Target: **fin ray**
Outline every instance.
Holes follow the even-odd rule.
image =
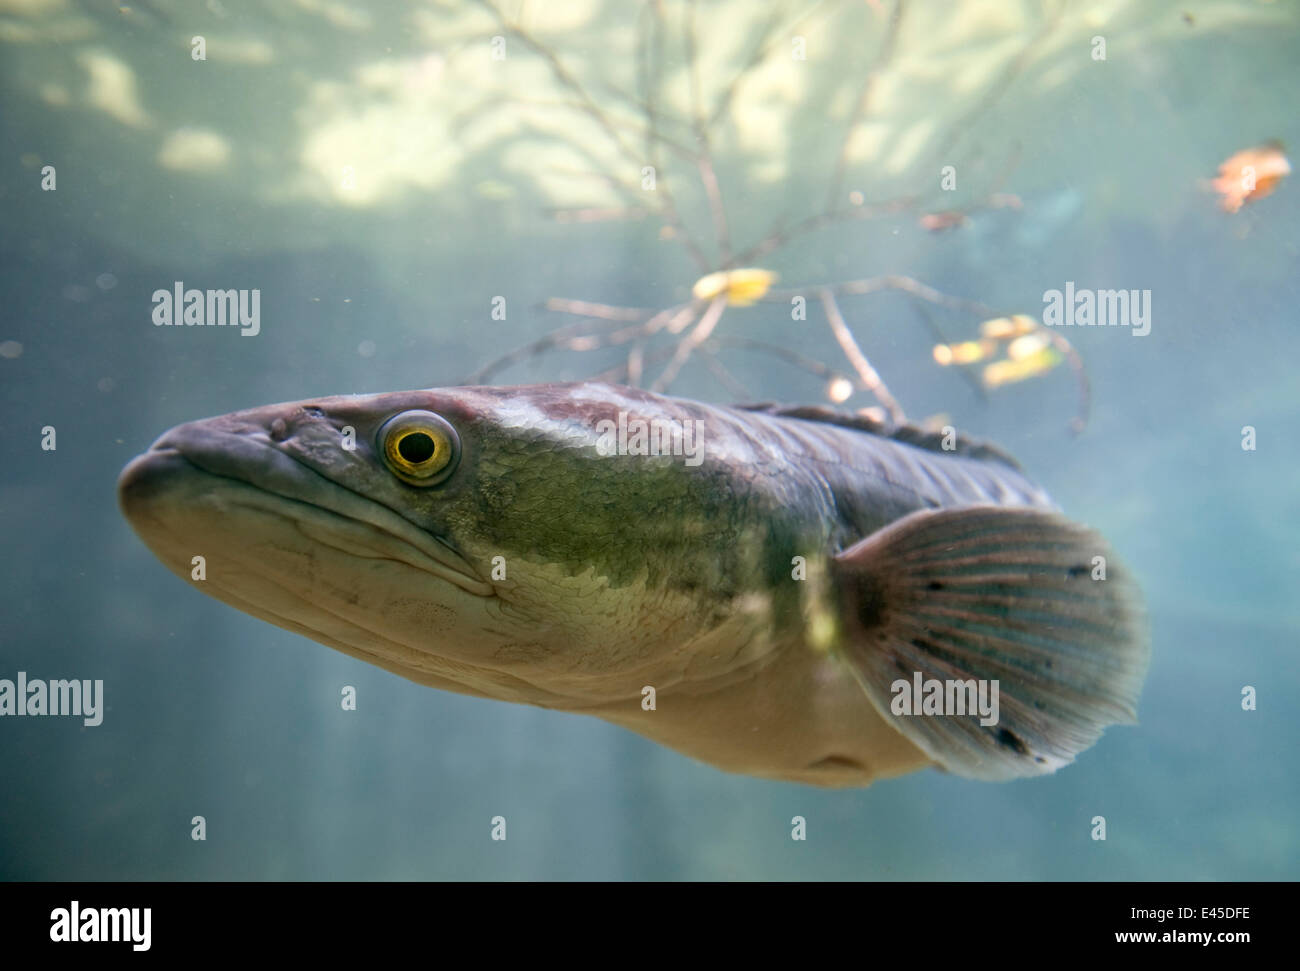
[[[841,608],[840,652],[877,710],[910,740],[950,772],[982,779],[1006,779],[1055,771],[1094,743],[1107,725],[1133,721],[1149,655],[1144,612],[1137,586],[1098,534],[1051,511],[1019,507],[981,506],[916,512],[870,536],[835,557],[832,568]],[[983,726],[977,714],[895,714],[891,707],[901,679],[910,685],[918,672],[923,682],[974,682],[997,686],[997,722]],[[1098,554],[1106,557],[1106,580],[1093,580],[1092,561]]]

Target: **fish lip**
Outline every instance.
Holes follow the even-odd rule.
[[[442,579],[473,595],[485,597],[495,596],[495,588],[478,577],[473,568],[446,540],[410,522],[392,509],[325,476],[268,443],[258,443],[281,473],[289,472],[288,481],[308,481],[310,476],[340,492],[336,508],[323,504],[305,488],[287,492],[283,473],[272,486],[255,475],[230,474],[239,467],[216,468],[203,461],[202,449],[189,448],[169,437],[178,430],[174,429],[155,442],[148,451],[131,460],[120,475],[118,485],[119,502],[129,521],[135,492],[158,473],[176,472],[176,463],[205,475],[241,484],[251,490],[232,504],[274,513],[294,521],[299,530],[313,539],[359,558],[366,558],[354,548],[329,542],[320,535],[321,530],[339,537],[362,530],[369,532],[371,553],[395,559]],[[311,518],[289,515],[287,503],[312,511]],[[250,436],[226,433],[219,437],[240,442],[246,448]],[[355,506],[369,515],[352,515],[345,507]]]

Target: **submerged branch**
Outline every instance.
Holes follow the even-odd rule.
[[[864,78],[842,138],[830,182],[824,212],[833,212],[841,202],[839,198],[843,184],[850,145],[859,125],[865,117],[879,78],[892,61],[895,50],[904,12],[904,0],[896,0],[886,30],[886,34],[874,62]]]
[[[886,409],[895,424],[903,424],[906,419],[903,410],[861,350],[844,320],[832,293],[824,289],[819,294],[831,329],[842,350],[862,382],[875,396]]]
[[[703,98],[696,53],[695,16],[695,0],[687,0],[686,14],[684,18],[684,43],[687,62],[693,129],[699,154],[696,161],[700,180],[708,200],[717,244],[722,265],[728,265],[732,258],[728,223],[719,185],[712,158],[709,129],[704,113]]]
[[[753,396],[743,383],[739,382],[721,362],[717,357],[716,351],[709,346],[707,341],[700,346],[699,351],[702,360],[710,372],[728,391],[736,400],[741,401],[753,400]]]
[[[988,89],[974,107],[951,125],[946,136],[932,154],[937,158],[942,158],[953,148],[982,115],[995,105],[1018,78],[1040,47],[1060,24],[1067,5],[1066,0],[1058,0],[1054,8],[1037,31],[1012,60],[1004,72]]]
[[[672,357],[662,373],[651,385],[651,391],[664,391],[676,378],[681,368],[700,344],[708,338],[723,314],[727,303],[725,295],[720,295],[715,297],[690,333],[678,343]]]
[[[1091,399],[1091,389],[1089,379],[1081,357],[1068,340],[1055,331],[1048,329],[1047,335],[1054,348],[1062,354],[1073,371],[1078,385],[1079,401],[1079,412],[1070,422],[1070,431],[1076,435],[1081,434],[1085,428],[1090,417]]]
[[[782,23],[783,10],[774,9],[760,32],[761,40],[754,48],[746,62],[722,91],[707,122],[709,129],[717,126],[729,114],[737,92],[742,83],[761,65],[769,58],[779,43],[787,40],[799,24],[809,19],[823,7],[831,8],[842,5],[845,0],[814,0],[809,7],[786,23]]]
[[[480,4],[490,11],[504,30],[508,30],[543,60],[560,85],[570,91],[577,99],[576,108],[590,117],[603,131],[612,144],[637,170],[646,162],[624,139],[619,129],[576,77],[568,70],[555,52],[521,25],[507,18],[493,0],[477,0]],[[693,260],[702,271],[709,265],[702,250],[682,221],[674,198],[665,180],[656,180],[656,191],[661,200],[660,214],[665,223],[673,229],[673,237],[683,244]]]
[[[593,169],[566,175],[601,180],[629,203],[553,208],[555,220],[589,222],[654,216],[661,224],[660,235],[683,247],[699,272],[691,300],[660,309],[633,308],[558,297],[546,301],[546,309],[582,318],[491,361],[472,377],[480,381],[504,368],[552,351],[619,351],[623,360],[598,376],[639,386],[651,368],[663,368],[649,388],[667,392],[694,357],[733,395],[747,396],[744,386],[725,366],[719,355],[732,348],[770,355],[823,381],[826,396],[837,405],[856,392],[872,393],[894,424],[905,422],[904,411],[846,323],[840,300],[888,291],[905,293],[940,347],[951,349],[950,360],[982,398],[994,387],[1047,372],[1049,358],[1001,361],[980,380],[956,349],[985,346],[989,338],[949,345],[925,306],[937,306],[990,323],[996,312],[984,302],[945,293],[908,275],[892,274],[778,290],[767,289],[776,273],[759,264],[800,238],[838,224],[915,212],[921,227],[936,232],[960,229],[979,211],[1021,207],[1018,197],[1000,190],[1021,158],[1019,141],[982,194],[961,207],[924,211],[923,205],[941,191],[938,185],[867,203],[857,191],[842,199],[850,175],[854,140],[873,117],[884,77],[898,63],[907,0],[893,0],[865,72],[850,82],[852,101],[829,166],[822,208],[779,219],[761,238],[734,242],[723,189],[743,195],[721,179],[714,151],[733,115],[739,91],[811,18],[842,9],[849,0],[814,0],[792,17],[789,3],[776,3],[746,43],[749,51],[739,69],[721,88],[708,89],[709,74],[702,69],[701,44],[713,40],[697,20],[696,0],[680,0],[669,13],[667,0],[645,0],[636,19],[632,84],[603,83],[598,91],[608,104],[602,105],[557,52],[503,12],[503,0],[478,0],[498,22],[544,63],[561,91],[559,97],[500,97],[540,113],[515,126],[565,143]],[[787,346],[716,332],[727,308],[815,296],[821,303],[831,334],[848,364],[847,372]],[[1064,16],[1064,0],[1052,1],[1051,10],[991,84],[933,141],[938,157],[947,155],[1020,78]],[[1082,430],[1090,405],[1090,386],[1080,356],[1065,338],[1054,332],[1039,338],[1055,362],[1068,361],[1078,380],[1080,408],[1071,428]],[[584,115],[596,124],[595,139],[557,132],[547,112]],[[963,165],[989,175],[978,154],[967,152]],[[674,106],[668,91],[682,90],[686,104]],[[611,153],[623,161],[605,173]],[[883,0],[871,0],[876,13],[884,13]]]
[[[590,326],[584,319],[556,330],[504,354],[490,361],[462,380],[463,384],[473,385],[482,383],[496,373],[523,360],[563,346],[564,342],[573,336],[581,334],[585,328]]]
[[[949,295],[906,275],[889,274],[880,276],[839,283],[792,289],[770,290],[763,299],[770,302],[788,302],[791,298],[809,293],[829,292],[836,296],[864,295],[891,290],[902,291],[918,299],[954,310],[987,316],[994,314],[992,308],[979,301]]]

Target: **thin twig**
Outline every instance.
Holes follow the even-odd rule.
[[[604,112],[586,90],[579,80],[567,69],[553,51],[517,22],[507,18],[493,0],[477,0],[495,16],[502,28],[511,32],[527,47],[544,60],[554,76],[562,86],[570,90],[578,99],[580,109],[591,117],[606,133],[627,159],[635,160],[639,157],[624,141]]]
[[[848,157],[848,152],[854,135],[865,115],[880,76],[892,61],[904,13],[904,0],[896,0],[886,28],[886,33],[874,62],[864,78],[842,138],[829,188],[824,211],[828,213],[835,211],[840,204],[839,194],[842,188]]]
[[[1081,357],[1068,340],[1054,330],[1044,328],[1045,333],[1055,348],[1065,356],[1076,377],[1079,391],[1079,412],[1071,421],[1069,427],[1073,434],[1078,435],[1085,430],[1090,415],[1091,393],[1089,380]]]
[[[1065,0],[1060,0],[1038,30],[1012,60],[1005,71],[986,91],[983,97],[973,108],[951,124],[946,137],[933,152],[934,157],[942,159],[961,138],[980,116],[997,102],[1025,68],[1038,48],[1060,23],[1067,5]]]
[[[892,420],[898,425],[906,421],[903,410],[861,350],[844,320],[831,291],[823,289],[819,293],[832,332],[844,353],[862,381],[888,411]]]
[[[628,348],[628,383],[634,387],[641,387],[641,375],[645,370],[645,343],[639,341]]]
[[[768,235],[748,248],[733,261],[735,265],[746,265],[786,245],[798,236],[804,235],[839,221],[851,219],[864,219],[893,214],[917,206],[919,195],[909,195],[881,202],[837,209],[830,212],[820,212],[803,218],[792,224],[784,225],[779,221]]]
[[[503,29],[510,31],[527,47],[543,59],[559,83],[578,98],[578,109],[593,119],[623,156],[638,168],[645,161],[624,139],[614,124],[578,80],[564,65],[553,51],[519,24],[507,18],[493,0],[477,0],[494,15]],[[656,189],[661,199],[661,217],[673,230],[674,237],[683,244],[702,272],[708,269],[708,262],[698,244],[682,222],[674,198],[665,181],[656,177]]]
[[[832,368],[820,361],[800,354],[784,346],[751,338],[729,335],[719,335],[710,339],[709,344],[717,348],[730,347],[759,351],[771,354],[819,377],[832,378],[843,376]]]
[[[725,310],[727,299],[725,294],[720,294],[714,298],[690,334],[678,342],[676,349],[667,366],[651,386],[651,391],[661,391],[666,389],[676,378],[681,368],[700,344],[709,337]]]
[[[547,310],[585,317],[622,322],[641,321],[650,319],[656,312],[637,308],[617,306],[563,298],[548,298],[544,305]]]
[[[721,262],[728,266],[732,257],[728,223],[720,188],[712,158],[709,131],[704,114],[703,101],[695,37],[695,0],[687,0],[683,26],[685,55],[687,60],[689,87],[693,128],[698,149],[697,166],[701,182],[708,200]]]
[[[937,323],[920,302],[912,302],[913,309],[921,319],[931,334],[931,338],[936,345],[945,345],[951,343]],[[971,365],[957,364],[957,369],[979,399],[986,402],[988,398],[987,389],[974,371]]]
[[[898,290],[924,301],[956,310],[992,317],[994,312],[989,306],[979,301],[948,295],[909,276],[894,274],[875,277],[833,284],[825,284],[795,289],[774,289],[767,292],[762,299],[768,302],[788,302],[792,297],[804,295],[810,292],[829,292],[836,296],[865,295],[886,290]]]
[[[728,114],[740,85],[802,22],[810,18],[825,4],[827,0],[815,0],[808,8],[783,25],[781,19],[783,11],[779,9],[773,11],[766,24],[760,31],[761,40],[752,51],[747,61],[724,88],[708,120],[708,127],[713,128]],[[831,6],[843,5],[844,0],[836,0]]]
[[[752,400],[752,395],[747,387],[733,376],[730,372],[716,357],[715,353],[710,350],[706,341],[699,349],[703,362],[710,371],[736,400]]]
[[[591,325],[584,319],[553,331],[535,340],[513,350],[489,362],[465,378],[461,383],[468,384],[480,384],[494,373],[529,357],[538,355],[557,346],[563,341]]]
[[[594,375],[590,380],[597,381],[605,381],[617,383],[629,383],[629,361]],[[675,352],[675,345],[668,345],[643,354],[640,365],[643,369],[666,360]]]

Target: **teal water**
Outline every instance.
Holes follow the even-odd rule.
[[[890,44],[890,5],[698,3],[687,55],[687,5],[665,0],[663,29],[635,3],[502,4],[527,40],[477,4],[203,4],[28,3],[0,2],[0,145],[4,314],[0,314],[0,530],[0,678],[103,678],[107,710],[96,728],[68,718],[0,718],[0,875],[8,879],[1294,879],[1298,872],[1300,482],[1295,438],[1300,181],[1226,214],[1206,183],[1233,152],[1273,139],[1300,146],[1295,109],[1300,17],[1289,3],[907,3]],[[981,315],[888,292],[839,300],[847,323],[910,417],[938,415],[1013,452],[1071,516],[1106,533],[1142,582],[1150,613],[1154,653],[1136,727],[1113,728],[1074,765],[1051,777],[994,786],[928,772],[838,793],[727,775],[596,720],[430,691],[239,613],[176,580],[141,544],[117,511],[113,485],[122,466],[170,425],[276,400],[455,384],[494,357],[575,319],[545,309],[552,297],[654,309],[688,301],[693,282],[726,259],[697,164],[700,113],[735,252],[827,210],[840,214],[752,259],[788,290],[899,273],[1002,313],[1041,314],[1043,291],[1064,286],[1150,290],[1150,334],[1096,327],[1069,331],[1091,381],[1091,415],[1082,435],[1067,430],[1079,403],[1068,367],[985,394],[932,360],[933,325],[951,340],[974,338]],[[150,294],[174,285],[261,290],[261,332],[153,326]],[[806,320],[792,321],[788,301],[726,310],[716,335],[764,340],[848,370],[813,296]],[[825,383],[776,358],[724,345],[717,357],[752,399],[825,402]],[[626,360],[619,351],[539,354],[494,377],[500,383],[582,379]],[[694,360],[671,390],[714,402],[741,396]],[[917,224],[924,211],[971,209],[965,225],[937,234]],[[645,130],[644,77],[653,77],[655,136]],[[358,711],[340,711],[340,686],[357,686]],[[665,233],[665,190],[674,200],[681,226]],[[492,816],[508,819],[508,840],[490,840]],[[1015,194],[1021,205],[984,206],[992,193]],[[806,817],[807,840],[790,839],[792,816]],[[195,815],[207,819],[207,841],[190,839]],[[642,189],[644,163],[656,166],[656,190]]]

